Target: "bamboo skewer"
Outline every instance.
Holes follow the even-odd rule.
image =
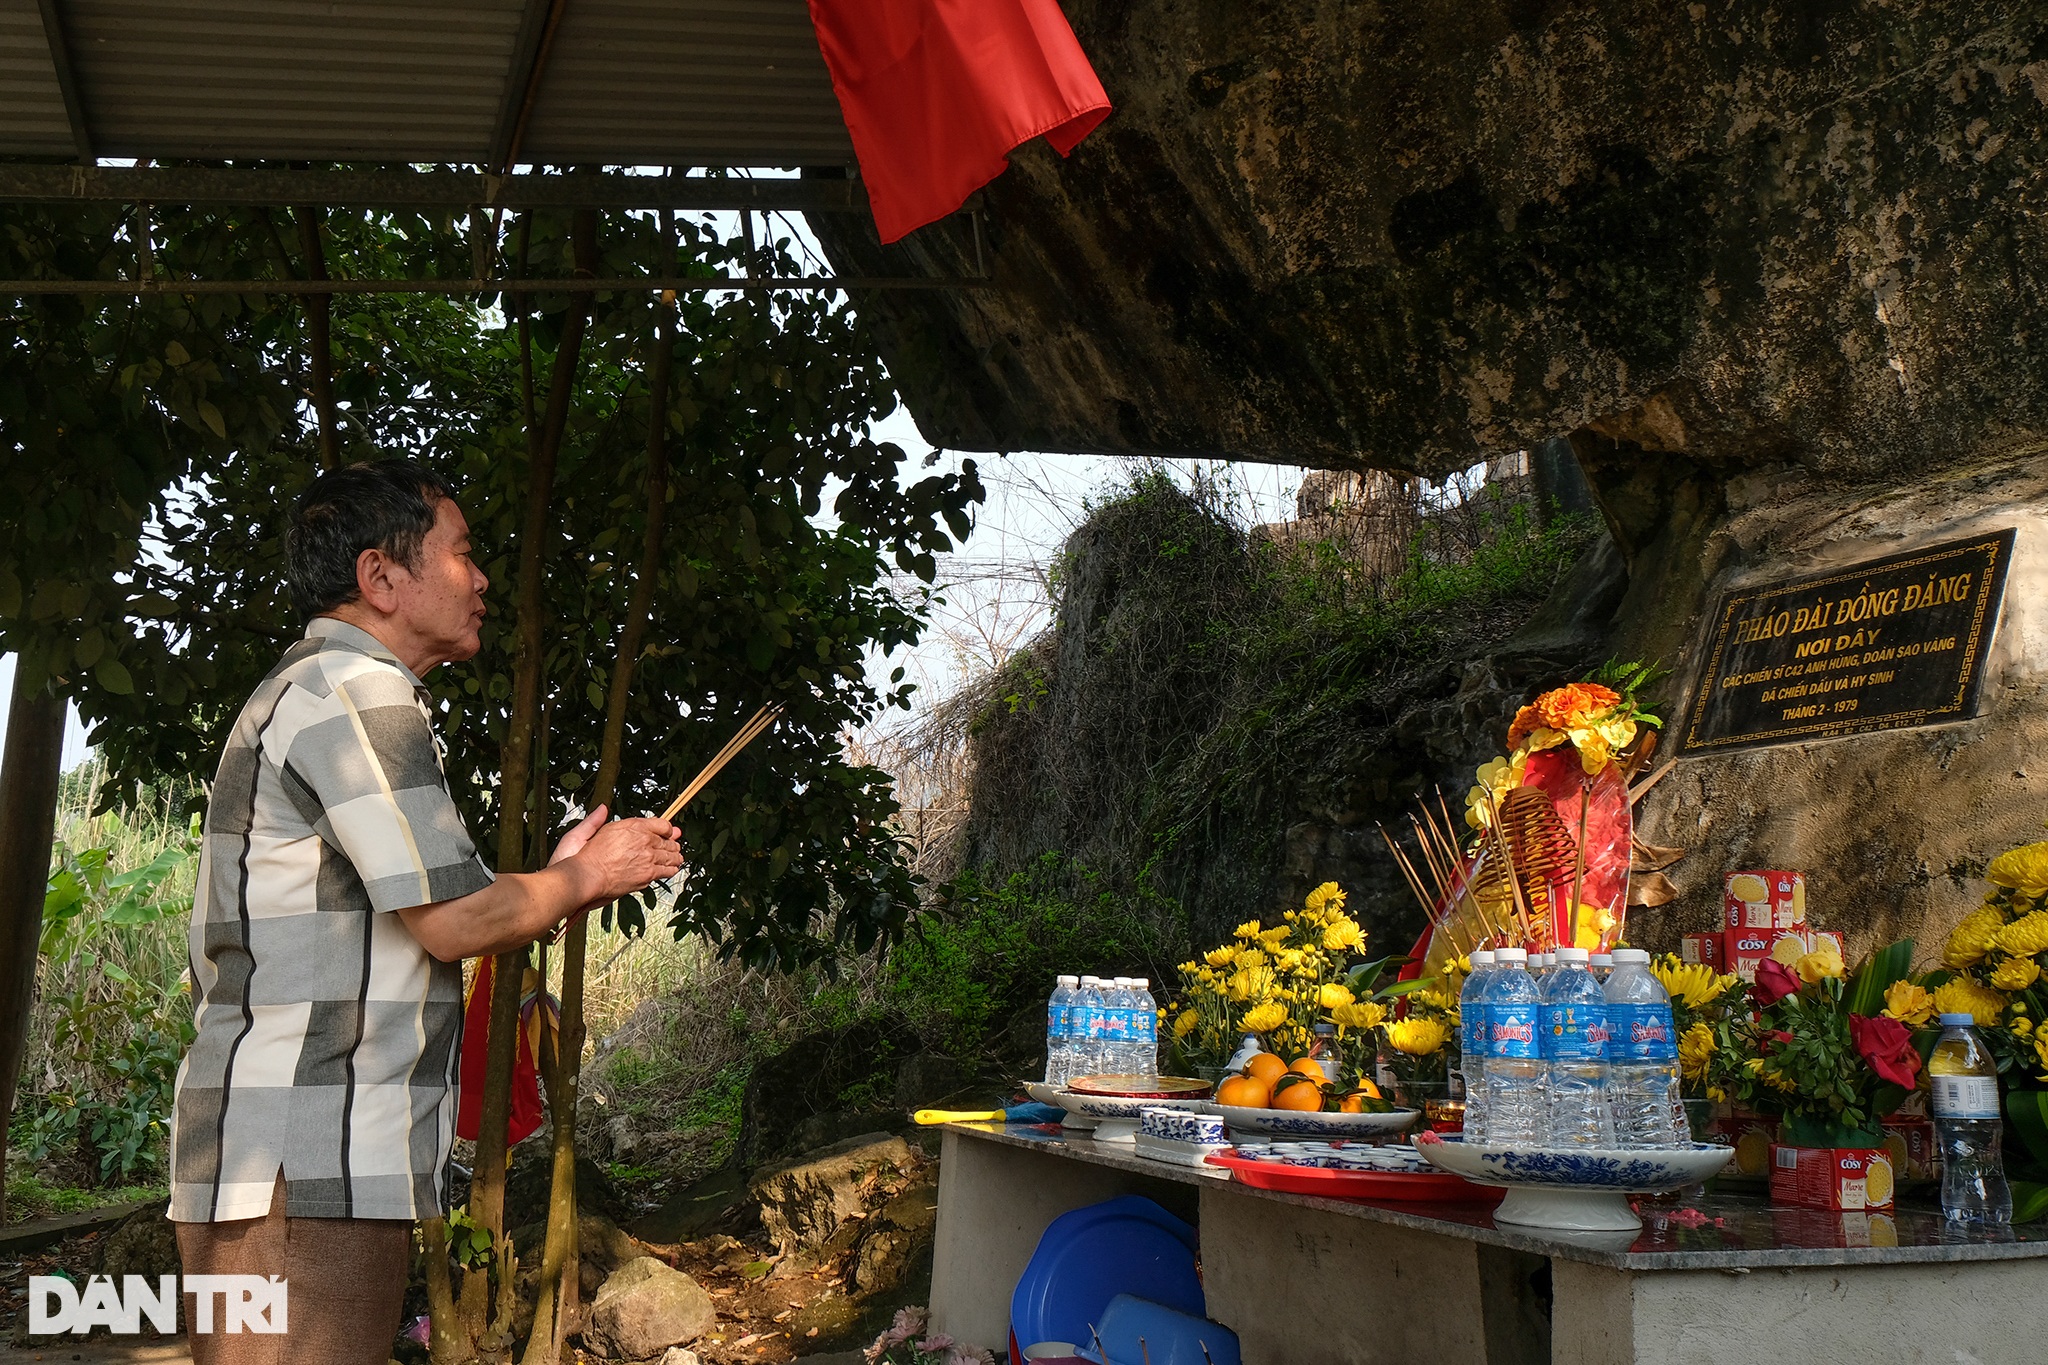
[[[1572,946],[1576,947],[1578,938],[1580,897],[1582,892],[1585,867],[1585,846],[1590,800],[1583,790],[1580,795],[1581,809],[1574,859],[1573,878],[1568,923]]]

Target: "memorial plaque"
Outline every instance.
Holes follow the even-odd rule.
[[[1955,721],[1974,715],[1986,657],[1998,619],[2015,533],[2009,530],[1873,561],[1837,573],[1734,593],[1724,597],[1711,619],[1705,668],[1691,708],[1684,750],[1693,754]]]

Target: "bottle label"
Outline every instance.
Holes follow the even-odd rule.
[[[1931,1079],[1933,1115],[1938,1118],[1969,1119],[1998,1119],[2000,1115],[1997,1081],[1995,1077],[1959,1075],[1933,1075]]]
[[[1564,1002],[1542,1005],[1540,1016],[1543,1053],[1546,1058],[1561,1060],[1602,1060],[1607,1056],[1609,1034],[1606,1005],[1589,1002]]]
[[[1134,1039],[1149,1046],[1157,1043],[1157,1022],[1155,1014],[1151,1011],[1141,1008],[1134,1011]]]
[[[1099,1040],[1105,1036],[1104,1019],[1104,1011],[1098,1006],[1083,1006],[1077,1010],[1079,1029],[1081,1035],[1091,1040]]]
[[[1463,1057],[1476,1061],[1485,1056],[1488,1036],[1486,1007],[1475,1001],[1463,1005],[1461,1011],[1461,1052]]]
[[[1056,1004],[1048,1004],[1047,1029],[1048,1036],[1056,1038],[1064,1036],[1068,1023],[1067,1010]]]
[[[1538,1006],[1533,1002],[1489,1005],[1487,1012],[1488,1057],[1498,1059],[1536,1059],[1540,1057]]]
[[[1671,1011],[1667,1001],[1642,1003],[1611,1003],[1606,1006],[1610,1059],[1636,1062],[1673,1060],[1676,1056],[1675,1033]]]
[[[1103,1014],[1104,1036],[1114,1040],[1120,1040],[1128,1036],[1128,1011],[1121,1007],[1104,1009]]]

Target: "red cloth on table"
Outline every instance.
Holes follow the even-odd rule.
[[[494,974],[494,959],[487,956],[480,960],[472,982],[466,1006],[459,1070],[457,1137],[475,1141],[480,1131],[480,1112],[486,1072],[487,1047]],[[538,1081],[537,1042],[531,1027],[532,1001],[523,1001],[518,1027],[507,1134],[508,1147],[535,1133],[541,1125],[544,1114]],[[528,968],[525,996],[533,994],[535,972]]]
[[[1055,0],[808,0],[820,46],[854,145],[881,240],[886,244],[957,209],[969,195],[1005,170],[1009,151],[1040,134],[1064,157],[1110,112],[1109,99]]]

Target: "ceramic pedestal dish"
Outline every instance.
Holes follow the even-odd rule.
[[[1068,1090],[1060,1090],[1051,1099],[1071,1114],[1094,1123],[1093,1139],[1098,1142],[1133,1144],[1145,1108],[1178,1109],[1205,1112],[1206,1101],[1123,1097],[1083,1094]]]
[[[1717,1174],[1734,1156],[1732,1148],[1706,1144],[1650,1149],[1559,1149],[1467,1144],[1424,1132],[1416,1140],[1417,1150],[1435,1165],[1475,1183],[1499,1186],[1509,1191],[1493,1215],[1497,1223],[1592,1232],[1634,1232],[1642,1224],[1627,1201],[1630,1193],[1656,1193],[1682,1188]]]

